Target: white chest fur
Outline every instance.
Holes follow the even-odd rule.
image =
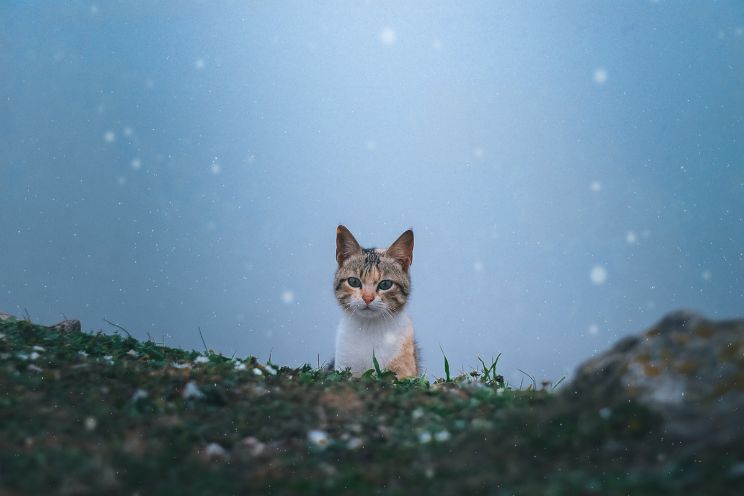
[[[359,375],[369,369],[373,368],[373,350],[381,368],[386,368],[388,363],[400,353],[407,338],[413,334],[413,327],[411,321],[405,313],[401,313],[390,319],[383,318],[372,320],[356,318],[344,314],[337,331],[336,340],[335,367],[337,371],[351,368],[352,374]]]

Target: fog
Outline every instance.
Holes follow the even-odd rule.
[[[336,225],[346,224],[363,246],[386,247],[409,226],[415,231],[410,308],[428,377],[443,376],[441,346],[455,371],[502,353],[499,369],[514,384],[523,381],[522,370],[540,379],[556,380],[624,335],[641,331],[672,310],[687,307],[717,319],[744,315],[744,6],[739,2],[282,2],[85,2],[2,2],[0,16],[0,310],[47,323],[77,317],[85,330],[116,331],[104,318],[127,328],[135,337],[200,350],[199,326],[209,347],[228,355],[251,355],[289,365],[330,361],[340,314],[332,289]]]

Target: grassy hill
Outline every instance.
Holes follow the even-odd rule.
[[[549,390],[512,390],[492,369],[484,373],[430,382],[422,379],[397,381],[391,374],[372,372],[360,379],[311,367],[291,368],[259,363],[255,358],[239,359],[171,348],[118,335],[54,329],[19,320],[0,321],[0,494],[331,494],[646,494],[696,492],[708,494],[734,493],[744,475],[731,470],[726,453],[702,459],[664,436],[658,418],[640,405],[625,401],[608,408],[567,399]]]

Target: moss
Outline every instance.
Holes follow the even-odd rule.
[[[403,380],[374,373],[363,379],[351,379],[348,374],[316,369],[269,366],[249,357],[238,362],[213,353],[209,356],[103,333],[60,332],[25,321],[0,321],[0,413],[0,492],[43,494],[65,493],[88,494],[200,494],[239,493],[276,494],[467,494],[613,494],[693,491],[724,494],[734,486],[726,471],[740,453],[734,448],[708,454],[718,463],[693,463],[677,445],[665,440],[658,417],[639,404],[620,396],[610,405],[595,405],[580,397],[566,401],[546,390],[515,391],[501,381],[485,383],[463,376],[432,384],[422,378]],[[307,433],[312,430],[323,430],[330,441],[325,447],[314,446]],[[199,394],[183,395],[189,383],[195,384]],[[44,348],[35,359],[29,359],[35,345]],[[208,446],[218,444],[224,451],[209,452]]]
[[[702,338],[709,338],[714,335],[715,331],[711,325],[703,324],[696,327],[694,331],[695,335]]]

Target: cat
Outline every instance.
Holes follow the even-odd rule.
[[[381,368],[394,372],[398,378],[415,377],[419,374],[418,348],[415,341],[413,324],[404,310],[411,288],[409,270],[413,257],[414,236],[412,230],[407,230],[388,249],[362,248],[348,229],[340,224],[336,231],[336,260],[338,265],[334,280],[335,295],[344,313],[337,330],[334,368],[339,371],[349,369],[354,377],[373,368],[373,352]]]

